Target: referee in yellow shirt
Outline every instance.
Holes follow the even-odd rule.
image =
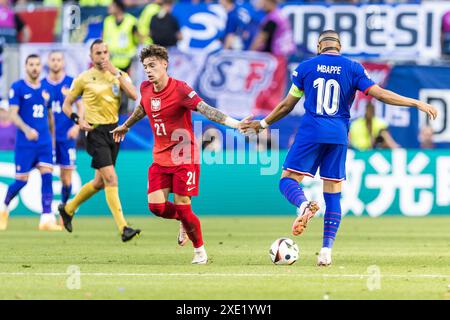
[[[116,127],[119,119],[118,115],[122,90],[130,99],[137,100],[136,90],[127,74],[115,68],[110,62],[108,47],[101,39],[96,39],[90,47],[90,57],[94,66],[80,75],[73,81],[70,91],[65,100],[63,106],[64,113],[80,126],[80,129],[87,132],[87,151],[93,159],[91,165],[95,170],[95,176],[93,180],[85,184],[74,198],[65,205],[61,203],[58,209],[67,232],[72,232],[72,221],[75,210],[83,203],[103,188],[105,189],[106,200],[121,234],[124,242],[129,240],[140,233],[140,229],[133,229],[128,226],[124,218],[118,190],[118,179],[114,168],[119,150],[119,144],[114,142],[111,132]],[[73,110],[71,106],[81,95],[85,109],[84,115],[81,119]]]

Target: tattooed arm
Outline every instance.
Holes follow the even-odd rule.
[[[216,108],[209,106],[206,102],[202,101],[198,103],[197,107],[197,111],[202,114],[207,118],[212,121],[222,124],[223,124],[232,128],[238,128],[240,122],[237,120],[228,116]]]
[[[116,143],[118,143],[124,140],[125,135],[133,125],[145,117],[146,114],[144,108],[140,105],[136,107],[132,114],[125,122],[125,123],[120,126],[119,126],[112,131],[110,132],[113,134],[113,138]]]
[[[146,116],[145,110],[144,110],[143,106],[139,105],[140,106],[137,106],[130,117],[125,121],[124,126],[125,126],[129,129],[130,128],[136,123],[142,119]]]

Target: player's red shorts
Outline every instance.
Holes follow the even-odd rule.
[[[187,164],[169,167],[161,166],[155,163],[154,163],[149,167],[148,174],[148,194],[161,189],[170,188],[172,193],[184,196],[197,196],[199,191],[199,186],[200,164]]]

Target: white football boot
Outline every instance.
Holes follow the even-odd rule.
[[[194,248],[194,257],[192,261],[192,264],[207,264],[208,260],[207,254],[205,249],[204,246],[202,246],[198,248]]]
[[[180,222],[179,232],[177,240],[178,241],[178,245],[183,246],[187,243],[189,239],[185,229],[184,228],[182,223]]]
[[[55,214],[51,213],[41,214],[41,216],[39,226],[39,230],[42,231],[61,231],[63,230],[62,226],[58,224],[56,219]]]
[[[332,261],[331,252],[331,248],[330,248],[325,247],[321,249],[319,255],[318,254],[317,265],[320,266],[327,266],[331,265]]]
[[[319,209],[318,203],[315,201],[306,201],[302,203],[297,211],[298,215],[294,222],[292,226],[292,233],[295,237],[299,235],[305,230],[310,219],[316,214]]]

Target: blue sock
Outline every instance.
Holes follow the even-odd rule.
[[[12,200],[27,183],[27,181],[16,180],[13,184],[9,185],[6,196],[4,202],[5,205],[8,206]]]
[[[41,175],[42,179],[42,200],[43,214],[50,213],[51,213],[51,207],[53,198],[52,179],[52,174],[50,173],[46,173]]]
[[[301,187],[299,183],[295,180],[294,179],[285,177],[281,179],[279,183],[279,187],[280,191],[288,201],[292,204],[297,207],[300,207],[301,203],[307,201],[307,200]]]
[[[332,248],[340,223],[341,219],[341,206],[340,201],[341,193],[324,193],[324,197],[326,205],[326,209],[324,219],[323,247]]]
[[[63,185],[62,188],[62,192],[61,190],[62,196],[62,203],[67,203],[67,202],[70,197],[72,189],[72,185],[71,184],[67,186]]]

